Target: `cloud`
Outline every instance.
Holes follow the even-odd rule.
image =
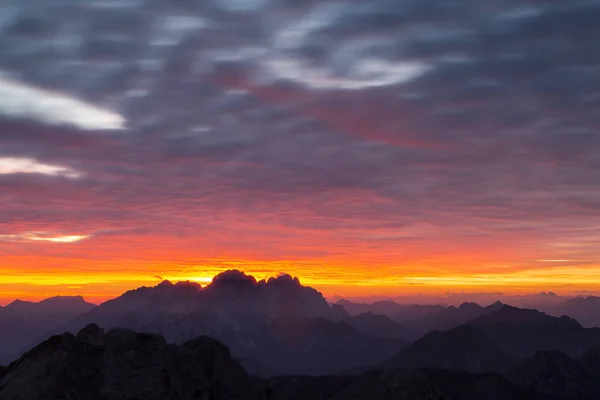
[[[3,235],[0,235],[0,240],[11,241],[26,241],[60,243],[73,243],[81,241],[90,237],[87,235],[52,235],[46,232],[25,232],[27,233]]]
[[[49,164],[38,162],[37,160],[26,158],[20,158],[0,157],[0,175],[17,174],[37,174],[49,176],[55,176],[64,177],[72,179],[77,179],[82,177],[82,173],[69,167]]]
[[[87,130],[116,130],[123,129],[125,125],[125,120],[121,115],[105,110],[62,93],[49,91],[4,77],[0,76],[0,115],[17,118],[38,120],[46,123],[58,125],[62,124],[71,125]]]
[[[145,252],[160,246],[173,248],[166,258],[186,259],[176,249],[178,243],[190,259],[234,253],[242,258],[335,260],[334,265],[357,263],[387,276],[404,275],[419,267],[431,273],[458,272],[551,269],[556,265],[538,260],[587,260],[572,263],[587,266],[600,258],[597,209],[600,204],[598,109],[600,59],[596,50],[600,7],[596,2],[510,2],[336,1],[164,2],[143,0],[133,2],[62,2],[60,6],[41,5],[35,9],[18,6],[1,20],[0,68],[7,73],[0,87],[18,94],[17,101],[1,95],[0,145],[1,169],[0,219],[10,232],[124,232],[95,238],[94,244],[116,257]],[[45,105],[49,98],[61,100],[51,113]]]

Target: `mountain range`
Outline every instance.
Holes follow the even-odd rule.
[[[204,335],[179,345],[169,344],[162,336],[123,329],[103,330],[92,323],[74,335],[69,332],[54,336],[30,350],[6,368],[0,368],[0,398],[4,400],[48,400],[69,399],[102,400],[133,399],[156,400],[191,400],[195,399],[216,400],[289,400],[341,400],[345,399],[368,400],[406,399],[415,400],[549,400],[590,400],[600,398],[600,348],[592,347],[582,358],[574,359],[559,351],[542,351],[517,363],[501,374],[460,372],[430,367],[377,369],[352,376],[282,376],[265,379],[252,376],[231,355],[227,347],[218,341]],[[476,340],[480,342],[474,347],[489,347],[473,327],[461,327],[445,335],[467,341]],[[426,336],[421,346],[432,340],[443,343],[445,339],[434,338],[439,332]]]
[[[0,364],[7,364],[52,334],[76,333],[93,323],[107,331],[121,329],[161,336],[166,343],[180,346],[199,337],[210,337],[224,344],[250,375],[263,377],[309,375],[313,376],[355,374],[377,369],[388,371],[433,368],[463,373],[504,373],[519,360],[536,355],[540,351],[559,351],[574,359],[582,357],[589,348],[600,344],[600,329],[584,327],[572,318],[552,316],[539,311],[513,307],[497,302],[484,307],[474,303],[464,303],[458,307],[401,305],[388,301],[364,304],[343,300],[331,305],[316,289],[301,284],[297,278],[285,275],[260,281],[239,271],[231,270],[218,275],[205,287],[193,282],[163,282],[153,287],[140,287],[96,307],[79,297],[52,298],[38,303],[16,301],[0,309],[0,352],[4,354]]]
[[[51,332],[79,315],[93,309],[95,305],[87,302],[80,296],[69,297],[65,295],[46,299],[37,303],[17,300],[0,309],[0,365],[10,362],[42,338],[47,337]]]

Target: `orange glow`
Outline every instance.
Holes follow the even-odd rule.
[[[83,295],[90,301],[98,303],[119,295],[125,291],[143,285],[154,285],[164,278],[172,281],[191,280],[207,285],[214,275],[228,269],[240,269],[261,279],[287,272],[299,277],[303,284],[313,286],[328,296],[340,295],[352,297],[418,295],[442,295],[448,292],[501,292],[513,294],[553,291],[567,296],[578,290],[600,291],[600,265],[571,265],[566,261],[557,266],[546,262],[534,261],[529,264],[518,267],[496,263],[480,264],[474,256],[465,255],[452,263],[444,256],[419,262],[415,260],[401,265],[375,261],[353,262],[335,257],[315,259],[271,260],[231,258],[193,259],[184,260],[176,253],[171,255],[173,262],[159,262],[143,259],[128,259],[121,261],[110,259],[93,260],[76,258],[21,255],[3,258],[0,267],[0,304],[6,304],[15,298],[37,300],[56,295]],[[44,269],[35,267],[44,264]]]

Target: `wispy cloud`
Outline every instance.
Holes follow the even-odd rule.
[[[11,241],[30,241],[58,243],[73,243],[81,241],[89,238],[89,235],[59,235],[46,232],[27,232],[25,233],[4,235],[0,235],[0,240]]]
[[[56,176],[74,179],[81,178],[84,174],[70,167],[43,163],[34,159],[28,158],[0,157],[0,175],[19,174],[39,174],[49,176]]]

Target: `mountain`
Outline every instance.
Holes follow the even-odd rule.
[[[482,307],[476,303],[465,302],[458,307],[453,306],[447,307],[426,315],[414,319],[410,322],[412,327],[413,331],[421,334],[434,330],[447,330],[465,324],[478,317],[496,311],[504,305],[500,301],[486,307]]]
[[[458,307],[437,305],[401,305],[391,301],[380,301],[373,303],[355,303],[341,298],[334,306],[345,308],[350,316],[357,316],[367,314],[375,314],[385,316],[402,326],[404,331],[401,337],[410,340],[416,340],[431,330],[447,330],[464,324],[478,317],[497,310],[504,305],[499,302],[483,307],[475,303],[465,302]]]
[[[600,351],[596,348],[591,350],[581,359],[573,359],[564,353],[557,351],[540,351],[532,357],[520,361],[508,375],[513,381],[526,389],[540,393],[549,398],[556,398],[577,400],[596,399],[600,398],[600,367],[598,355]]]
[[[87,302],[80,296],[60,296],[46,299],[37,303],[17,300],[0,309],[0,364],[11,362],[16,358],[29,346],[43,337],[47,337],[50,332],[81,314],[92,309],[96,306]]]
[[[233,354],[251,373],[263,376],[278,374],[334,374],[359,365],[376,365],[407,344],[403,340],[382,338],[371,336],[347,324],[335,322],[335,313],[320,293],[312,288],[301,285],[298,279],[287,275],[260,281],[239,271],[233,270],[219,274],[204,288],[194,283],[172,283],[165,281],[154,287],[144,287],[130,291],[78,317],[60,329],[75,332],[87,324],[95,323],[105,329],[122,328],[160,334],[169,342],[182,343],[200,335],[213,337],[229,346]],[[297,344],[294,340],[298,332],[305,332]]]
[[[344,308],[341,305],[335,304],[331,306],[334,314],[333,320],[343,322],[349,325],[359,332],[365,334],[376,337],[400,339],[408,340],[414,335],[412,329],[401,325],[385,315],[376,314],[370,311],[368,312],[352,316],[345,312]]]
[[[441,305],[422,305],[414,304],[406,305],[396,303],[390,300],[383,300],[372,303],[357,303],[344,299],[342,299],[334,304],[341,305],[352,316],[370,312],[375,314],[384,315],[400,323],[406,323],[440,311],[447,308]]]
[[[372,336],[358,332],[351,326],[344,322],[333,322],[327,319],[321,318],[307,320],[293,317],[286,317],[273,320],[270,324],[270,338],[269,343],[256,358],[260,358],[261,362],[280,375],[290,375],[299,374],[320,375],[335,374],[353,368],[366,366],[377,365],[399,349],[407,345],[405,341],[389,338]]]
[[[485,335],[475,328],[467,325],[463,325],[446,331],[434,331],[427,334],[423,337],[400,351],[380,367],[387,369],[403,368],[408,369],[416,369],[426,367],[468,372],[504,372],[515,362],[494,345]]]
[[[566,299],[557,304],[553,304],[543,309],[550,314],[555,315],[567,315],[574,318],[586,327],[600,327],[600,297],[594,296],[588,296],[584,297],[577,297],[570,299]]]
[[[69,399],[104,400],[139,399],[150,400],[334,400],[376,400],[407,399],[414,400],[535,399],[500,375],[471,374],[429,369],[414,371],[374,371],[358,376],[323,376],[319,377],[289,376],[266,379],[250,377],[240,364],[232,358],[227,348],[218,341],[205,337],[196,338],[181,345],[169,345],[161,336],[118,329],[105,332],[95,325],[89,325],[75,335],[68,333],[54,336],[35,347],[9,366],[0,378],[0,398],[4,400],[48,400]]]
[[[532,356],[540,350],[559,350],[573,357],[580,357],[592,346],[600,343],[600,328],[584,328],[575,320],[567,316],[555,317],[536,310],[521,309],[505,305],[496,311],[483,315],[468,323],[477,328],[502,350],[510,356],[516,359]]]
[[[93,324],[86,327],[75,336],[70,333],[54,336],[31,350],[9,366],[0,382],[0,396],[3,400],[98,399],[193,399],[234,398],[233,393],[241,393],[244,387],[250,385],[251,380],[238,362],[232,359],[227,348],[215,340],[205,337],[200,337],[179,346],[168,345],[160,335],[143,334],[121,329],[112,330],[106,333]]]

